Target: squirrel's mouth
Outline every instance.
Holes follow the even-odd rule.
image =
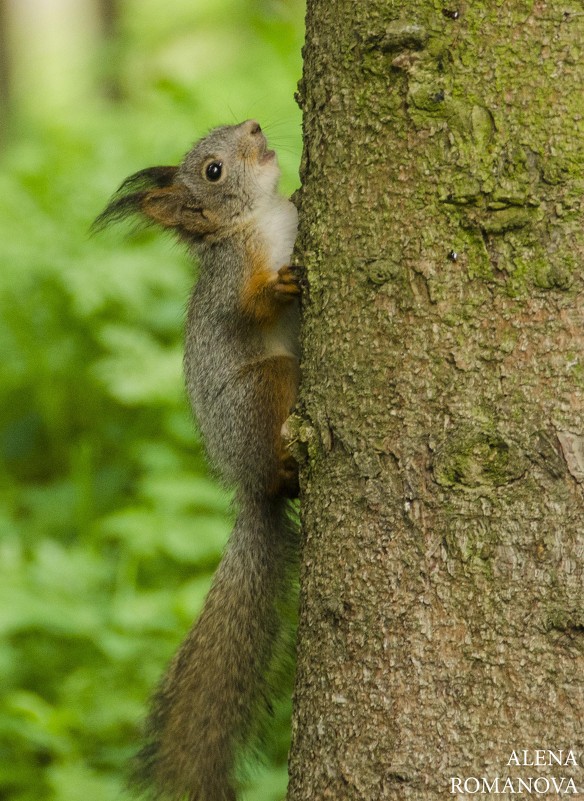
[[[267,149],[264,153],[260,158],[259,160],[260,164],[262,164],[266,163],[272,159],[275,158],[276,154],[274,150]]]
[[[256,128],[250,132],[246,131],[241,146],[242,157],[261,166],[277,160],[275,150],[269,149],[267,140],[263,132],[256,122]]]

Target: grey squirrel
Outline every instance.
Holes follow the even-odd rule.
[[[237,520],[200,616],[173,659],[152,702],[144,745],[137,758],[135,775],[140,787],[167,801],[235,801],[237,757],[253,736],[256,717],[269,705],[270,688],[266,676],[279,633],[278,605],[288,592],[297,535],[287,513],[288,499],[297,495],[297,469],[282,440],[282,426],[295,404],[298,382],[299,279],[290,261],[297,230],[297,212],[293,204],[278,193],[279,165],[257,121],[248,120],[238,125],[216,128],[192,147],[180,165],[145,169],[128,178],[93,225],[97,228],[135,213],[177,233],[199,259],[200,269],[188,308],[184,365],[189,396],[212,465],[236,492]]]

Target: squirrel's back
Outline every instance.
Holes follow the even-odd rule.
[[[283,198],[266,210],[266,220],[256,214],[230,241],[215,243],[211,250],[202,249],[198,280],[191,295],[187,315],[184,366],[188,394],[211,462],[230,485],[255,482],[258,489],[265,485],[265,475],[274,473],[276,466],[264,447],[280,439],[280,427],[294,405],[299,374],[298,361],[299,308],[297,303],[278,304],[277,313],[258,319],[245,308],[245,289],[263,281],[265,272],[277,274],[278,266],[289,263],[297,227],[297,213],[293,204]],[[249,425],[241,425],[242,416],[250,418]],[[217,298],[219,285],[221,298]]]

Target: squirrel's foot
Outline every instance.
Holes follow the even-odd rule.
[[[301,290],[300,285],[299,267],[291,265],[284,265],[278,270],[276,282],[274,285],[274,290],[281,299],[291,299],[295,296],[299,295]]]

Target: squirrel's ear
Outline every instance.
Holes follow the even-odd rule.
[[[128,177],[119,188],[104,211],[97,217],[91,228],[94,233],[113,223],[133,215],[143,212],[142,204],[153,188],[157,187],[161,189],[171,186],[177,173],[178,168],[174,166],[160,166],[142,170]]]
[[[140,202],[140,210],[143,214],[154,222],[166,228],[175,228],[179,227],[184,199],[184,193],[178,186],[173,185],[160,189],[150,191],[144,194]]]
[[[145,169],[131,176],[124,181],[106,208],[97,218],[92,226],[92,232],[99,231],[109,224],[133,215],[142,215],[164,228],[171,228],[188,237],[199,238],[215,231],[219,226],[219,221],[207,210],[196,205],[192,196],[184,185],[174,182],[178,168],[168,166]]]
[[[199,238],[216,231],[220,223],[210,211],[196,204],[185,186],[170,185],[171,186],[149,192],[142,200],[141,209],[144,214],[158,224],[168,228],[173,228],[185,235]]]

